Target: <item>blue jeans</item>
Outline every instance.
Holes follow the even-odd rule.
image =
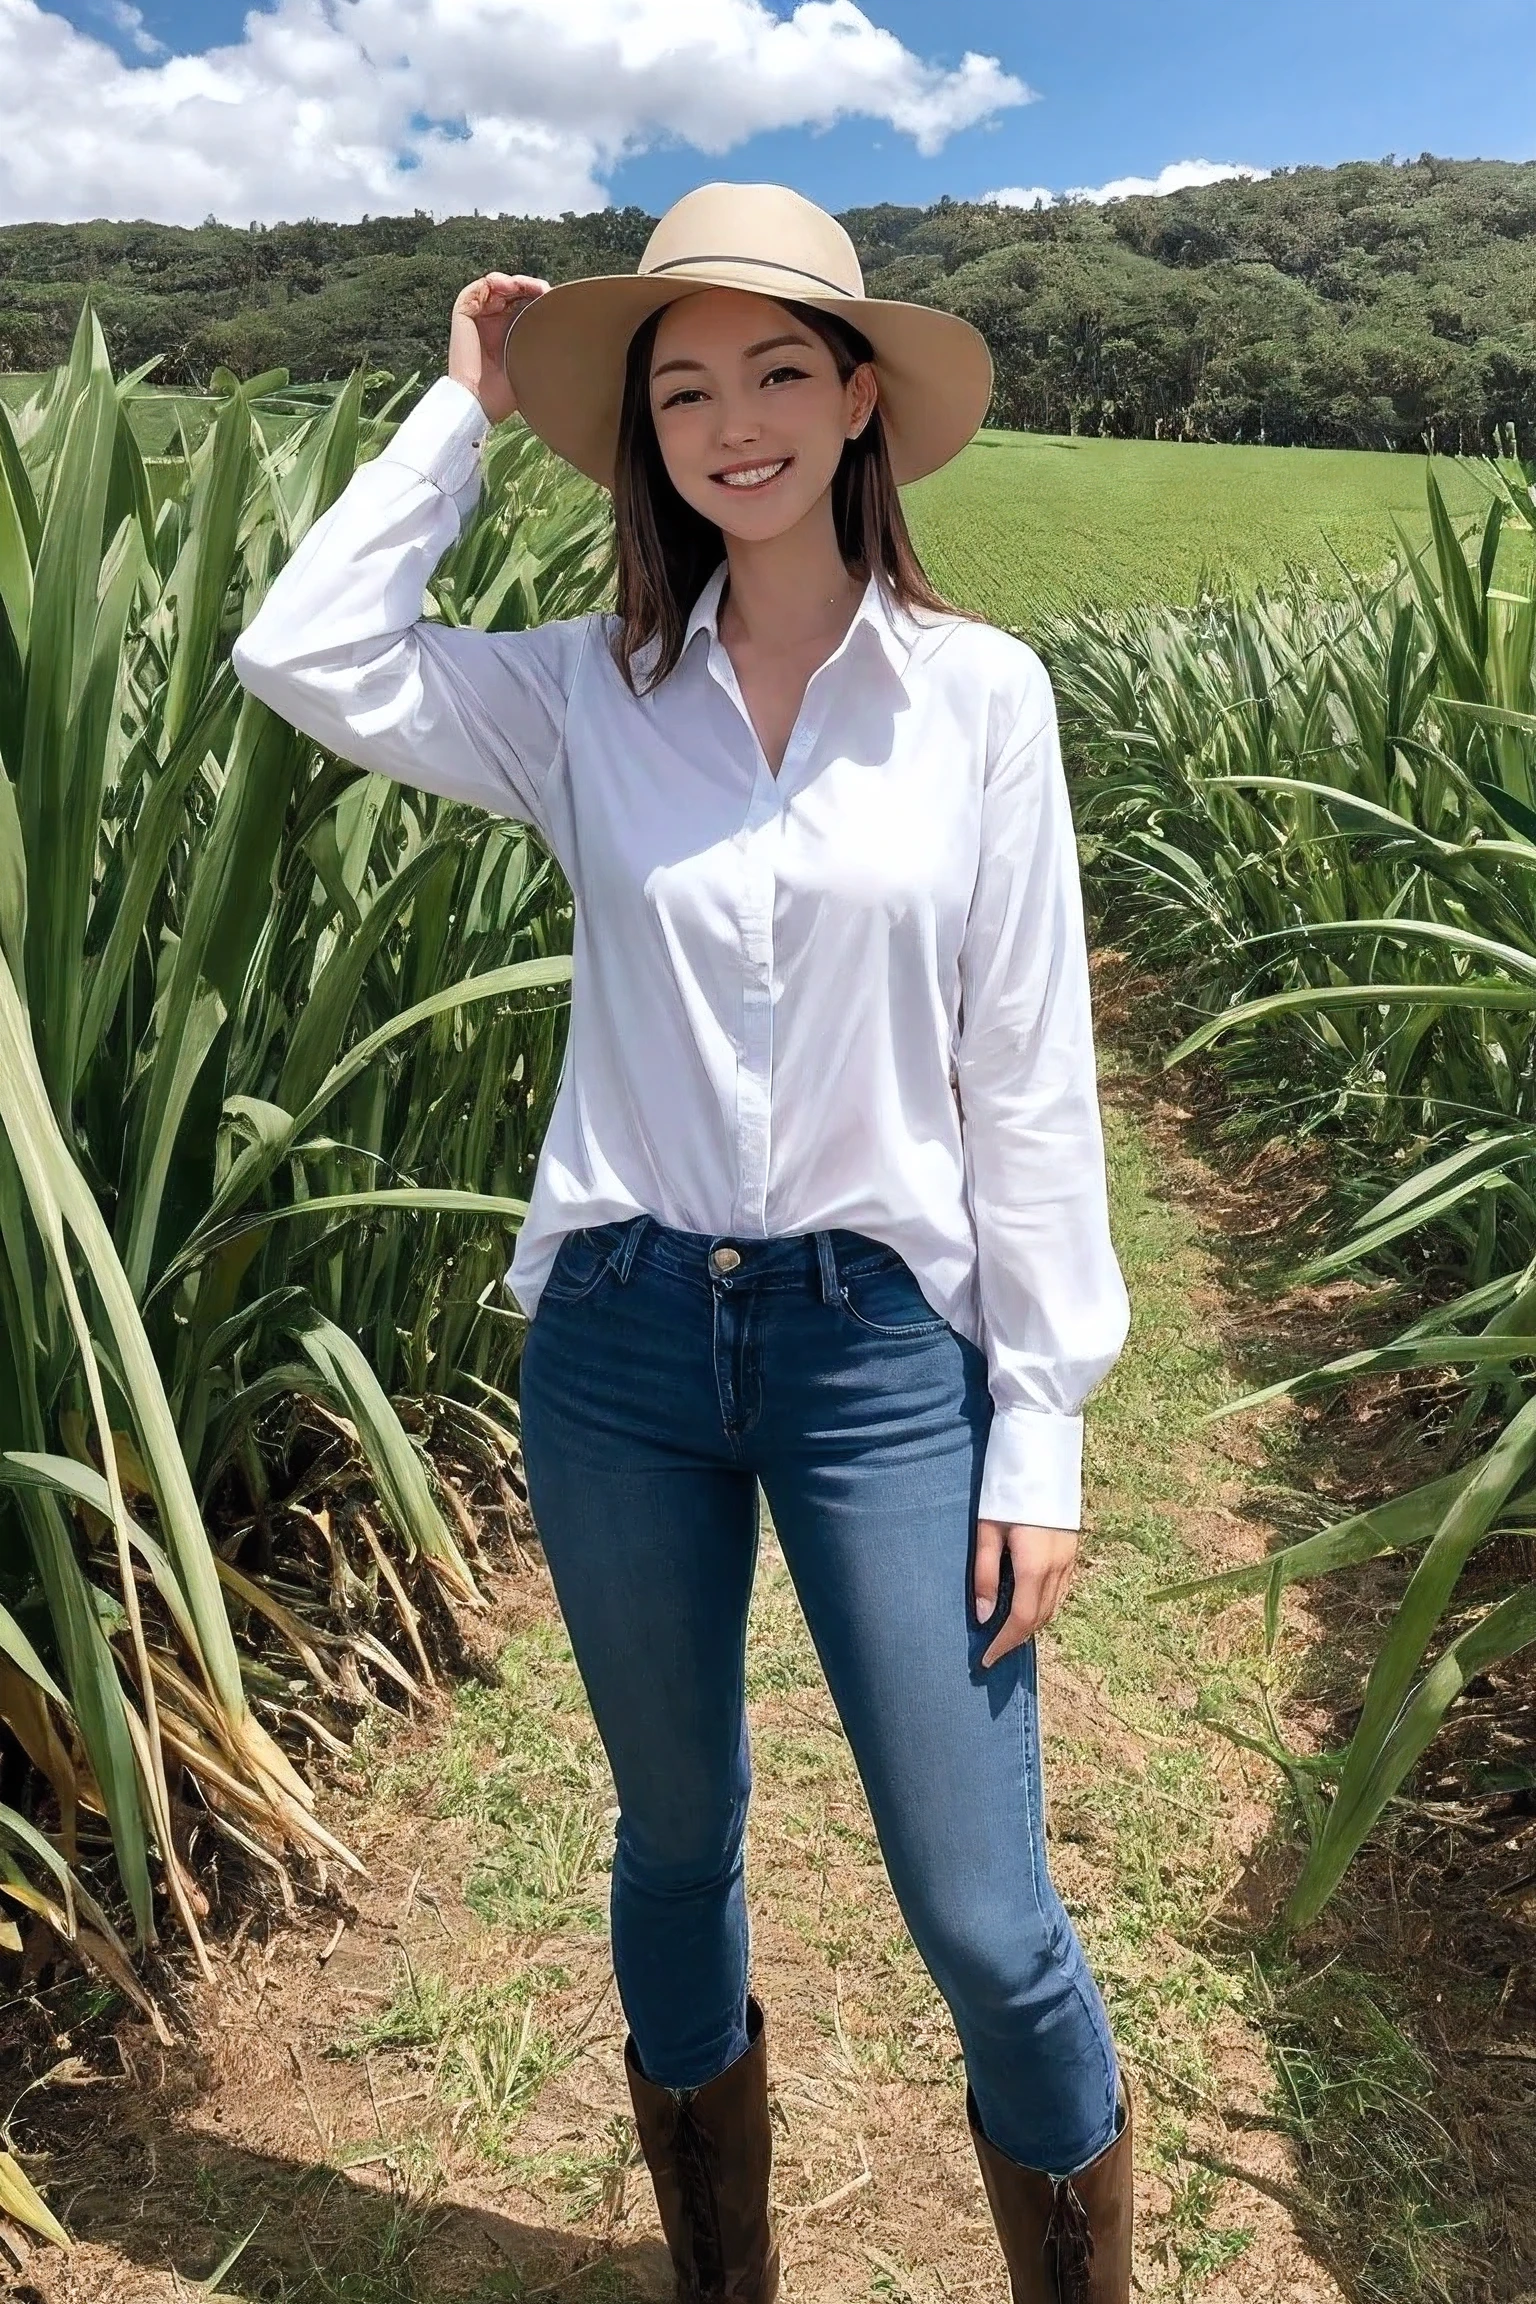
[[[757,1544],[759,1480],[860,1776],[901,1913],[954,2019],[984,2131],[1012,2159],[1058,2174],[1077,2172],[1114,2137],[1116,2064],[1104,2007],[1046,1865],[1033,1641],[983,1671],[978,1660],[1010,1599],[1007,1574],[991,1626],[976,1623],[969,1582],[982,1461],[991,1413],[984,1354],[934,1312],[896,1252],[852,1231],[730,1242],[664,1228],[645,1215],[566,1236],[527,1335],[520,1388],[530,1502],[621,1808],[611,1891],[612,1951],[621,2001],[645,2074],[666,2088],[701,2086],[745,2050],[748,1943],[742,1848],[751,1785],[743,1655]]]

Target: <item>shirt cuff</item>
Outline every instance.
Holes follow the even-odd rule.
[[[379,461],[402,464],[447,495],[458,498],[478,483],[480,453],[491,427],[477,397],[456,380],[445,376],[435,381],[380,453]]]
[[[986,1452],[977,1518],[1009,1523],[1078,1530],[1081,1525],[1082,1416],[1014,1408],[994,1412]]]

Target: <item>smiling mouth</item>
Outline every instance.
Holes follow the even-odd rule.
[[[786,457],[761,464],[712,475],[714,482],[738,492],[748,492],[758,490],[769,485],[787,470],[793,459]]]

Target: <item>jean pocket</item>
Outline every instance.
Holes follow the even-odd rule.
[[[912,1270],[894,1250],[885,1259],[843,1277],[839,1289],[843,1308],[859,1326],[878,1336],[894,1340],[914,1339],[946,1333],[949,1324],[928,1302]]]
[[[600,1226],[576,1229],[565,1233],[543,1286],[542,1297],[550,1302],[571,1304],[582,1301],[593,1293],[613,1267],[612,1259],[616,1241],[614,1227]]]

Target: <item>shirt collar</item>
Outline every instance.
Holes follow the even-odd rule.
[[[887,595],[879,579],[871,574],[842,647],[846,647],[860,624],[871,630],[899,679],[905,672],[919,628],[908,613]],[[718,614],[728,572],[728,562],[723,559],[705,584],[688,618],[683,643],[684,652],[700,631],[707,631],[712,642],[719,640]]]

